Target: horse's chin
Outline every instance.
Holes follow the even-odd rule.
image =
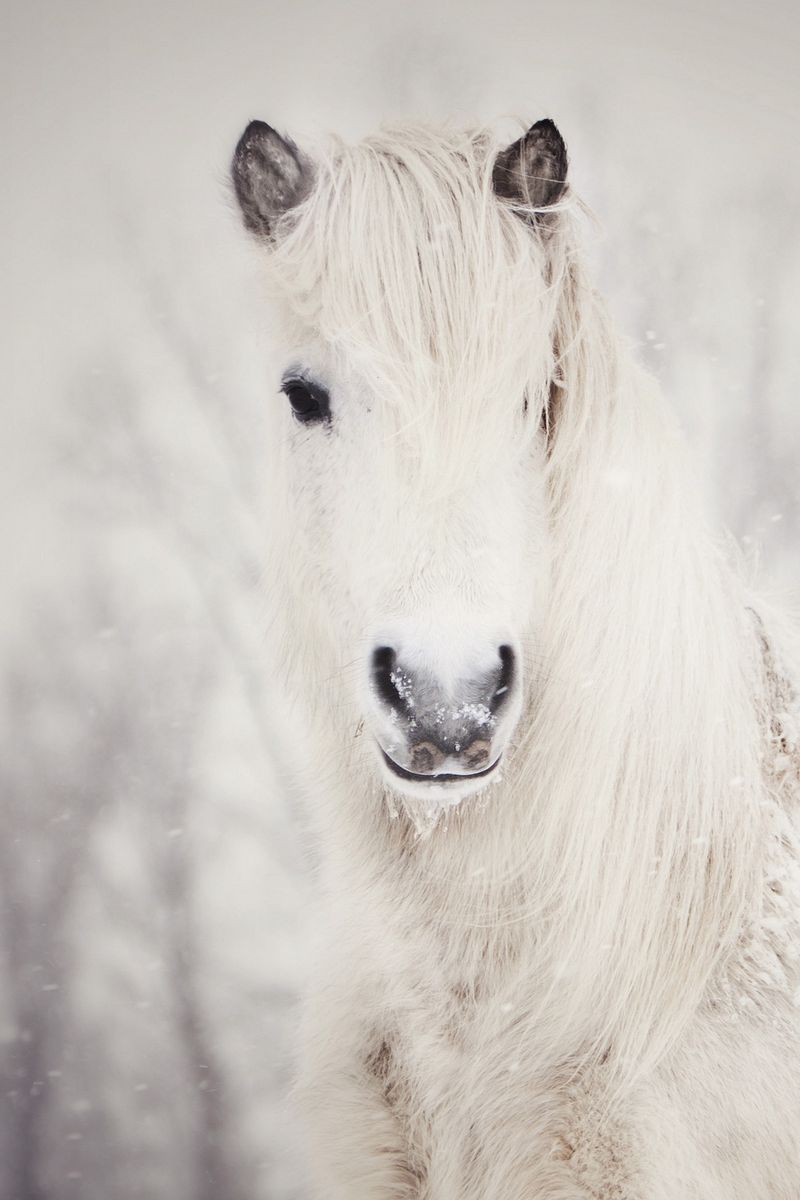
[[[502,751],[485,769],[470,773],[443,771],[426,775],[416,774],[398,765],[380,745],[376,743],[380,759],[380,769],[385,782],[394,792],[408,799],[442,807],[453,807],[501,778]]]

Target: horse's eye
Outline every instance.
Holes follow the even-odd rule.
[[[302,423],[309,424],[329,419],[330,415],[329,397],[326,391],[318,385],[306,380],[291,379],[284,381],[281,390],[289,399],[295,418]]]

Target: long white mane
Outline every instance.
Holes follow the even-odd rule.
[[[455,928],[529,931],[532,1006],[519,1037],[568,1073],[585,1059],[604,1060],[614,1086],[658,1060],[704,1001],[735,1007],[730,963],[749,953],[749,939],[772,914],[770,848],[788,837],[780,815],[798,787],[797,702],[729,548],[708,535],[685,467],[682,440],[656,388],[615,333],[585,274],[580,237],[581,209],[569,194],[536,237],[511,205],[501,206],[492,190],[493,140],[487,132],[463,133],[404,126],[320,157],[315,189],[286,217],[268,266],[296,313],[370,377],[398,415],[398,437],[422,420],[447,427],[448,461],[419,461],[420,473],[437,496],[458,482],[460,441],[479,407],[491,454],[494,407],[516,394],[546,414],[554,577],[544,630],[527,647],[528,706],[510,766],[483,803],[468,802],[414,844],[414,885],[446,875],[450,898],[447,918]],[[346,766],[354,794],[368,785],[357,740]],[[405,835],[382,811],[371,833],[390,842]],[[358,714],[345,714],[349,739]],[[481,953],[479,938],[462,951]]]

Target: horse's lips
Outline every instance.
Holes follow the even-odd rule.
[[[396,763],[378,742],[378,744],[384,763],[392,773],[400,778],[418,784],[440,786],[450,784],[459,784],[463,785],[490,775],[498,765],[502,757],[502,751],[489,766],[478,771],[466,773],[439,773],[421,774],[410,771]]]

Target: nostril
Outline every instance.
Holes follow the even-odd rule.
[[[399,694],[396,684],[397,658],[396,653],[392,647],[386,646],[379,646],[372,653],[372,679],[375,689],[380,697],[393,709],[398,709]]]
[[[490,707],[493,713],[497,711],[508,697],[514,685],[516,673],[515,654],[511,645],[504,644],[497,648],[501,666],[497,676],[497,681]]]
[[[488,762],[491,745],[490,741],[483,739],[475,739],[466,749],[463,754],[463,760],[466,766],[472,770],[475,770],[483,766]]]
[[[438,747],[429,741],[415,744],[412,749],[411,758],[411,766],[414,771],[420,773],[432,773],[443,761],[444,756]]]

